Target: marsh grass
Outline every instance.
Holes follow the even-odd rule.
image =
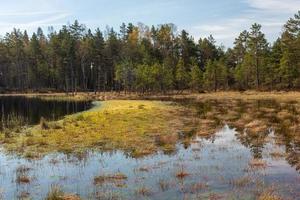
[[[281,159],[285,157],[286,157],[286,153],[276,150],[275,150],[269,154],[272,159],[276,160]]]
[[[138,170],[138,171],[143,172],[149,172],[150,171],[149,167],[143,166],[145,167],[140,167]]]
[[[136,188],[135,194],[136,192],[136,195],[145,197],[150,196],[153,194],[150,188],[146,187],[147,186],[143,186],[141,187],[137,189]]]
[[[195,135],[206,138],[210,138],[226,124],[236,129],[241,133],[237,137],[244,143],[249,143],[255,145],[261,145],[265,143],[271,127],[276,132],[287,134],[299,141],[300,137],[297,137],[297,131],[300,131],[300,124],[296,113],[300,113],[300,108],[297,104],[287,105],[289,101],[278,103],[271,99],[251,99],[217,97],[213,101],[208,98],[198,98],[196,102],[188,104],[188,106],[180,106],[180,101],[176,104],[157,101],[127,100],[115,100],[102,102],[97,104],[98,106],[89,111],[65,117],[62,121],[49,122],[42,119],[40,125],[26,130],[27,134],[12,134],[7,138],[0,134],[1,143],[3,143],[6,150],[17,153],[28,158],[42,156],[48,153],[59,152],[67,154],[74,154],[87,150],[95,149],[103,151],[121,150],[131,157],[140,158],[161,151],[167,154],[172,154],[176,153],[176,146],[180,141],[187,149],[193,141]],[[38,151],[40,155],[33,155]],[[184,100],[182,104],[186,105]],[[221,99],[225,98],[226,102]]]
[[[22,173],[20,174],[28,173],[31,169],[31,168],[24,165],[19,166],[16,170],[16,173]]]
[[[229,183],[235,187],[237,187],[241,188],[249,186],[252,182],[253,181],[251,177],[249,176],[243,176],[245,177],[241,177],[230,181]]]
[[[176,178],[180,179],[180,180],[184,179],[189,176],[191,175],[186,171],[185,172],[184,167],[181,167],[179,171],[176,172]]]
[[[282,198],[275,194],[274,193],[273,191],[267,191],[263,192],[263,193],[259,195],[258,200],[283,200]]]
[[[199,118],[190,120],[186,110],[176,104],[171,106],[161,102],[135,101],[112,101],[104,102],[101,106],[92,110],[67,117],[61,121],[53,122],[45,122],[48,128],[44,128],[41,124],[31,129],[29,134],[24,134],[18,137],[14,136],[10,138],[11,142],[4,145],[14,151],[18,151],[25,155],[34,158],[36,154],[45,154],[58,151],[72,154],[77,156],[74,162],[78,160],[84,161],[89,156],[85,150],[96,149],[111,151],[122,149],[127,156],[139,157],[152,154],[158,151],[169,152],[176,150],[176,144],[182,142],[183,146],[196,143],[193,139],[195,135],[214,139],[214,133],[225,124],[238,128],[237,139],[248,148],[254,158],[262,158],[259,154],[264,145],[270,141],[268,128],[272,127],[276,131],[279,125],[289,131],[276,132],[272,136],[277,144],[285,145],[288,141],[293,147],[293,142],[300,141],[297,132],[290,133],[291,126],[299,127],[295,115],[290,113],[290,109],[286,109],[286,104],[282,104],[280,109],[270,107],[264,102],[249,101],[245,102],[229,99],[226,103],[215,101],[207,102],[206,99],[197,113]],[[213,186],[206,184],[210,177],[204,178],[204,182],[192,183],[198,174],[191,170],[192,175],[182,167],[170,172],[174,182],[162,179],[158,180],[157,186],[162,192],[172,189],[176,189],[178,182],[182,182],[183,192],[194,194],[202,193],[206,190],[213,192]],[[280,198],[272,192],[268,191],[259,194],[265,186],[263,182],[255,181],[256,177],[252,177],[246,173],[233,180],[221,177],[221,181],[239,192],[255,187],[260,191],[255,194],[258,200],[276,200]],[[122,190],[125,183],[131,182],[131,178],[121,173],[114,174],[103,174],[92,178],[91,181],[99,191],[98,195],[99,199],[114,199],[107,196],[105,192],[100,192],[107,186],[112,186],[113,190]],[[276,151],[270,151],[269,156],[276,158],[287,157],[289,162],[295,166],[299,165],[299,154],[295,152],[286,152],[282,154]],[[134,174],[146,177],[151,176],[156,169],[161,169],[166,163],[159,161],[163,164],[144,166],[135,169]],[[254,159],[249,161],[248,166],[249,172],[259,171],[268,167],[267,162],[261,159]],[[141,199],[151,196],[155,190],[151,191],[148,187],[139,185],[133,192]],[[209,160],[219,159],[214,155],[217,151],[229,153],[231,148],[222,146],[211,150]],[[190,148],[196,159],[200,159],[201,149],[206,147],[198,147]],[[208,165],[210,170],[220,174],[226,169],[221,166]],[[212,194],[206,199],[225,199],[225,196],[216,195]],[[62,191],[56,199],[61,199],[66,196]],[[186,129],[186,123],[190,129],[195,131],[184,131],[180,129]],[[49,162],[54,165],[61,161],[54,160]],[[238,162],[242,162],[242,154],[241,158],[237,156]],[[200,162],[207,162],[203,158]],[[170,168],[168,163],[165,168]],[[186,161],[183,157],[181,162]],[[177,167],[182,165],[178,163]],[[75,197],[71,195],[70,199]]]
[[[23,165],[19,166],[16,170],[16,183],[19,184],[30,184],[32,179],[30,178],[28,174],[31,169],[32,168],[27,167]]]
[[[40,126],[42,130],[46,130],[50,128],[49,124],[48,123],[45,118],[41,117],[40,122]]]
[[[250,159],[249,166],[250,168],[255,169],[263,169],[267,168],[268,164],[267,166],[267,162],[261,159],[252,159],[251,161]]]
[[[79,199],[81,198],[76,195],[70,194],[66,194],[59,185],[52,185],[49,192],[48,193],[46,198],[44,199],[47,200],[81,200]]]
[[[8,114],[10,115],[6,116],[6,119],[1,121],[0,124],[0,144],[5,143],[13,143],[15,142],[14,137],[15,135],[19,134],[26,129],[27,121],[22,117],[15,114]]]
[[[170,184],[167,180],[163,179],[160,179],[158,182],[159,186],[161,190],[161,191],[165,192],[166,191],[170,188]]]
[[[0,129],[5,130],[5,129],[10,130],[15,132],[19,132],[23,126],[25,126],[27,124],[27,120],[23,117],[14,113],[10,113],[12,114],[7,115],[5,121],[2,121],[0,125]]]
[[[18,199],[25,200],[30,199],[30,193],[25,191],[24,191],[20,192],[20,194],[18,195]]]
[[[118,186],[119,185],[125,185],[121,183],[123,183],[127,180],[127,176],[125,174],[119,173],[117,173],[115,174],[101,175],[94,177],[94,182],[93,180],[94,185],[102,185],[106,183],[113,183]]]
[[[7,150],[16,152],[24,156],[30,152],[37,152],[41,155],[53,152],[62,152],[67,154],[72,153],[81,152],[87,149],[98,149],[106,151],[119,149],[124,151],[133,157],[139,157],[151,154],[159,150],[168,151],[174,151],[179,137],[174,133],[182,129],[187,129],[183,121],[179,120],[181,116],[186,115],[186,109],[179,106],[172,106],[167,103],[163,103],[158,101],[108,101],[101,103],[100,106],[89,111],[65,117],[65,119],[55,122],[48,122],[42,118],[40,125],[26,130],[31,134],[19,134],[13,136],[14,142],[4,142],[4,146]],[[26,145],[23,144],[25,140]]]
[[[61,188],[61,187],[57,185],[53,185],[52,187],[51,185],[51,188],[46,198],[44,199],[47,200],[64,200],[62,199],[64,194],[64,193]]]
[[[17,184],[29,184],[31,181],[30,177],[26,176],[28,175],[23,175],[19,174],[21,175],[17,175],[17,179],[16,180]]]

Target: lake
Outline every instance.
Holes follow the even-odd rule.
[[[109,151],[88,150],[79,154],[71,154],[53,153],[36,160],[30,160],[0,151],[0,198],[7,199],[44,199],[51,188],[59,187],[65,192],[77,195],[84,199],[257,199],[260,194],[265,193],[270,196],[279,195],[286,199],[299,199],[300,193],[300,142],[299,135],[300,105],[296,102],[278,102],[274,100],[231,100],[227,101],[213,100],[181,100],[176,103],[195,110],[200,121],[198,133],[193,135],[190,140],[178,141],[175,151],[166,153],[160,151],[148,156],[136,158],[132,157],[120,150],[116,149]],[[0,104],[7,105],[6,114],[10,110],[25,118],[31,124],[38,124],[40,116],[49,119],[58,119],[64,115],[82,111],[89,108],[91,104],[84,102],[68,102],[46,101],[38,99],[25,99],[21,97],[13,101],[8,98]],[[20,175],[30,177],[30,181],[19,181]]]

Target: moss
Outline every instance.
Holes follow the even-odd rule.
[[[27,130],[27,134],[17,134],[8,142],[4,143],[4,146],[7,150],[19,153],[21,155],[31,155],[31,152],[38,152],[43,155],[54,152],[73,153],[77,151],[82,151],[86,149],[94,149],[107,150],[120,149],[132,156],[137,157],[150,154],[160,150],[164,150],[164,146],[168,149],[174,149],[177,141],[173,134],[184,128],[184,123],[180,120],[183,114],[186,114],[186,110],[182,107],[172,105],[158,101],[124,101],[116,100],[114,101],[107,101],[103,102],[95,108],[85,112],[65,117],[63,120],[55,122],[47,122],[47,129],[43,126],[39,125]],[[157,138],[164,138],[163,140],[168,142],[165,146],[157,142]],[[169,140],[165,139],[170,137],[174,139]]]

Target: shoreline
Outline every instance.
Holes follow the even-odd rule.
[[[4,97],[23,96],[31,98],[35,97],[48,98],[69,98],[75,100],[90,100],[99,101],[114,100],[151,100],[168,99],[172,100],[181,99],[190,99],[201,100],[218,99],[222,100],[231,99],[256,100],[261,99],[277,99],[287,101],[300,101],[300,92],[296,91],[291,91],[287,92],[281,91],[271,92],[267,92],[247,91],[243,92],[229,91],[219,91],[221,92],[198,93],[185,92],[181,94],[176,93],[164,94],[150,94],[128,93],[126,94],[122,92],[121,93],[115,92],[101,92],[96,94],[88,92],[80,92],[75,95],[68,94],[64,93],[14,93],[0,94],[0,97]]]

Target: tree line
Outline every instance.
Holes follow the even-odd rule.
[[[46,36],[41,27],[29,37],[27,32],[15,29],[0,39],[0,87],[2,91],[60,91],[76,93],[78,91],[118,91],[148,93],[153,92],[183,91],[188,89],[196,92],[224,90],[246,90],[250,89],[265,90],[295,90],[300,89],[300,10],[294,17],[290,18],[284,26],[281,36],[272,44],[269,43],[261,29],[261,25],[254,23],[249,30],[242,31],[235,41],[233,47],[226,49],[222,46],[218,46],[212,36],[196,41],[186,30],[178,31],[174,24],[164,24],[150,27],[140,23],[136,25],[123,23],[117,33],[113,28],[107,28],[103,33],[99,28],[93,31],[77,21],[70,25],[65,25],[58,32],[50,27]]]

